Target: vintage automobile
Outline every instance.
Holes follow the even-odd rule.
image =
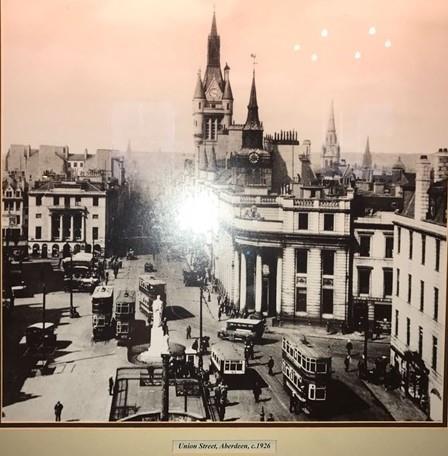
[[[150,262],[146,262],[144,266],[144,272],[150,273],[157,272],[157,271],[154,267],[154,265]]]
[[[50,322],[41,322],[30,325],[26,329],[25,335],[26,339],[26,345],[28,349],[33,350],[43,349],[44,350],[51,350],[56,346],[56,342],[55,325]]]
[[[264,330],[264,322],[261,320],[245,318],[236,318],[227,320],[226,325],[222,330],[218,331],[218,337],[225,340],[236,341],[244,341],[242,342],[250,341],[257,342],[261,340]]]

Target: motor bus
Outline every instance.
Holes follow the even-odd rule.
[[[166,303],[166,282],[158,279],[152,274],[141,274],[139,278],[138,297],[137,295],[140,311],[144,314],[150,319],[152,318],[152,304],[157,298],[158,295],[165,305]]]
[[[308,342],[305,337],[297,338],[283,337],[282,342],[282,369],[284,386],[295,402],[296,407],[304,411],[304,413],[311,415],[320,415],[325,409],[326,404],[329,399],[329,388],[331,380],[332,364],[332,360],[331,356],[327,351],[318,349]]]
[[[111,286],[99,286],[95,288],[92,297],[92,331],[94,340],[101,338],[112,337],[115,329],[112,326],[112,319],[114,295],[114,288]]]
[[[116,328],[115,335],[119,341],[126,341],[131,338],[134,328],[136,295],[135,291],[125,290],[119,290],[115,303],[115,312]]]
[[[263,332],[264,334],[265,325],[263,320],[244,318],[233,318],[226,321],[226,326],[219,331],[218,332],[218,337],[225,340],[236,341],[243,341],[245,342],[251,340],[254,342],[259,342],[262,338]]]
[[[95,265],[93,254],[83,252],[79,252],[71,257],[67,257],[62,260],[62,265],[64,272],[64,288],[67,293],[70,289],[75,290],[92,292],[100,282]]]
[[[227,384],[230,379],[246,374],[246,363],[244,350],[241,346],[232,344],[224,341],[211,345],[211,355],[210,357],[211,363],[210,367],[213,372],[218,372]]]

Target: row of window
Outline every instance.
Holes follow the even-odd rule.
[[[436,336],[432,336],[432,347],[431,366],[433,370],[437,371],[438,340]],[[423,355],[423,343],[424,339],[423,334],[423,327],[418,325],[418,352],[421,358]],[[406,319],[406,345],[409,346],[411,345],[411,321],[408,316]],[[395,310],[395,327],[394,332],[396,337],[399,337],[399,320],[400,316],[399,314],[399,310]]]
[[[294,345],[290,343],[287,339],[283,339],[282,346],[283,351],[287,353],[290,357],[294,359],[296,363],[306,371],[310,373],[327,373],[327,368],[328,362],[324,359],[315,358],[309,357],[301,353],[299,349]]]
[[[71,167],[77,168],[78,166],[78,162],[68,162],[68,166]],[[79,167],[82,168],[84,164],[83,162],[79,162]]]
[[[331,288],[323,288],[321,296],[322,300],[321,310],[322,314],[333,314],[334,304],[334,290]],[[295,312],[307,312],[307,287],[296,286],[295,307]]]
[[[283,373],[294,385],[296,387],[306,396],[306,385],[302,381],[302,379],[299,374],[297,374],[284,360],[282,364],[282,369]],[[308,386],[308,399],[313,400],[326,400],[326,386],[317,386],[311,382]]]
[[[60,203],[61,198],[65,199],[64,200],[64,206],[70,206],[71,197],[65,197],[53,196],[53,205],[57,206],[61,204]],[[98,206],[99,204],[99,197],[95,196],[93,197],[92,198],[92,205],[94,206]],[[36,206],[41,206],[42,204],[42,196],[38,195],[40,196],[36,196]],[[82,199],[81,196],[75,196],[75,203],[81,203]]]
[[[8,189],[5,193],[5,197],[8,198],[12,198],[14,195],[13,191],[9,190]],[[21,197],[21,192],[22,191],[19,190],[15,191],[15,197]]]
[[[436,322],[438,320],[439,306],[439,287],[433,287],[433,318]],[[419,306],[420,312],[424,312],[425,308],[425,282],[422,280],[420,280]],[[408,274],[408,276],[407,302],[412,305],[412,289],[413,279],[411,274]],[[396,269],[396,296],[399,297],[400,295],[400,269]]]
[[[321,253],[322,271],[323,275],[334,275],[334,267],[335,251],[331,250],[322,250]],[[302,274],[306,274],[308,270],[308,249],[296,249],[296,273]]]
[[[35,237],[34,239],[38,240],[42,239],[42,227],[40,226],[36,226],[35,229]],[[93,240],[97,240],[99,237],[99,228],[97,227],[92,227],[92,238]]]
[[[371,257],[371,235],[362,234],[359,238],[360,239],[359,243],[360,243],[359,255],[362,257]],[[393,236],[385,236],[385,258],[392,258],[393,254]]]
[[[4,201],[4,210],[6,211],[10,210],[14,210],[14,206],[15,206],[15,210],[20,210],[21,206],[21,201]]]
[[[298,229],[301,230],[308,230],[309,228],[309,220],[308,213],[303,212],[298,214]],[[324,231],[334,231],[334,214],[324,214]]]
[[[371,283],[371,273],[372,269],[367,267],[361,266],[357,268],[358,274],[358,295],[365,294],[370,295]],[[393,278],[393,273],[392,268],[383,268],[383,298],[392,296]]]
[[[441,243],[439,239],[435,239],[435,249],[434,266],[436,271],[440,271],[440,257]],[[421,251],[420,260],[422,265],[426,265],[426,235],[423,233],[420,234],[421,242]],[[411,230],[407,230],[409,234],[409,247],[408,256],[411,261],[414,256],[414,232]],[[397,227],[397,253],[400,254],[401,252],[401,244],[402,232],[401,227]]]

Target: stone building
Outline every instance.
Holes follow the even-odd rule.
[[[237,125],[232,121],[231,103],[225,100],[226,87],[230,87],[228,76],[221,80],[219,65],[219,39],[216,32],[216,18],[213,16],[212,31],[209,37],[207,72],[203,82],[198,78],[193,101],[194,136],[197,153],[196,165],[198,190],[207,195],[218,214],[218,230],[213,236],[211,249],[212,271],[235,308],[258,314],[322,323],[329,320],[343,322],[351,318],[351,285],[350,280],[351,248],[353,237],[350,215],[353,192],[352,188],[325,189],[313,171],[309,160],[311,143],[305,139],[301,145],[296,132],[286,131],[263,137],[264,129],[259,116],[256,87],[255,71],[252,78],[246,121]]]
[[[59,256],[66,243],[72,252],[84,250],[88,252],[94,250],[104,250],[106,241],[106,205],[106,189],[86,181],[82,182],[64,181],[53,181],[36,185],[29,193],[28,239],[29,247],[33,256],[47,257],[52,256]]]
[[[393,221],[395,234],[394,257],[394,279],[392,307],[391,364],[396,365],[402,375],[404,391],[425,411],[432,420],[442,421],[443,407],[446,325],[446,237],[447,173],[444,165],[446,158],[446,150],[441,149],[436,155],[436,173],[434,173],[427,156],[423,154],[417,164],[415,192],[404,198],[402,211],[394,215]]]

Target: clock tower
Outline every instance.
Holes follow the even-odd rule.
[[[229,77],[229,68],[227,64],[224,69],[224,78],[221,70],[220,55],[220,37],[217,31],[216,16],[213,12],[212,24],[210,33],[208,37],[207,56],[207,64],[203,79],[199,74],[193,99],[193,111],[194,133],[196,152],[198,157],[205,152],[208,156],[210,150],[216,150],[218,163],[225,157],[225,151],[221,151],[221,147],[219,147],[220,137],[228,134],[228,127],[232,124],[233,106],[233,97]]]

